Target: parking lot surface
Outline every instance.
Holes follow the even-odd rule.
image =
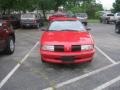
[[[16,34],[16,49],[14,54],[9,56],[4,55],[0,55],[0,90],[55,90],[53,89],[60,90],[102,90],[100,89],[109,90],[120,90],[119,78],[120,72],[120,35],[115,33],[114,30],[114,25],[112,24],[102,24],[96,23],[98,24],[89,24],[92,30],[90,31],[93,36],[96,43],[96,53],[94,59],[91,63],[87,63],[75,65],[64,65],[46,64],[41,62],[40,57],[39,50],[40,44],[39,46],[38,42],[43,32],[39,29],[19,29],[15,30]]]

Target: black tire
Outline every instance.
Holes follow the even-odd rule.
[[[109,22],[106,18],[105,23],[105,24],[109,24]]]
[[[15,41],[13,37],[11,36],[10,36],[7,41],[5,51],[4,49],[5,54],[13,54],[15,49]]]
[[[111,24],[110,23],[107,19],[107,24]]]
[[[119,34],[120,34],[120,27],[116,26],[115,28],[115,32]]]

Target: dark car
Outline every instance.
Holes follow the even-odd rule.
[[[12,54],[14,52],[15,48],[15,34],[13,30],[10,26],[9,23],[8,23],[5,21],[0,21],[0,52],[8,54]]]
[[[21,17],[21,25],[22,29],[24,27],[33,27],[40,28],[38,27],[43,26],[43,19],[40,14],[30,13],[25,13],[27,14],[22,14]]]
[[[120,34],[120,20],[118,20],[117,22],[116,20],[115,27],[115,32]]]
[[[20,15],[5,15],[1,16],[1,19],[6,21],[10,24],[11,24],[14,29],[21,27],[20,26]]]

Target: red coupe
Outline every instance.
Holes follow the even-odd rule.
[[[56,63],[61,64],[74,64],[86,62],[91,62],[93,58],[95,51],[94,45],[94,41],[91,35],[85,28],[80,21],[74,18],[57,18],[50,24],[48,29],[42,29],[46,32],[44,32],[40,41],[41,46],[40,49],[41,58],[42,62]]]

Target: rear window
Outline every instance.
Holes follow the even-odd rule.
[[[25,14],[21,15],[21,18],[35,18],[35,15],[33,14]]]

